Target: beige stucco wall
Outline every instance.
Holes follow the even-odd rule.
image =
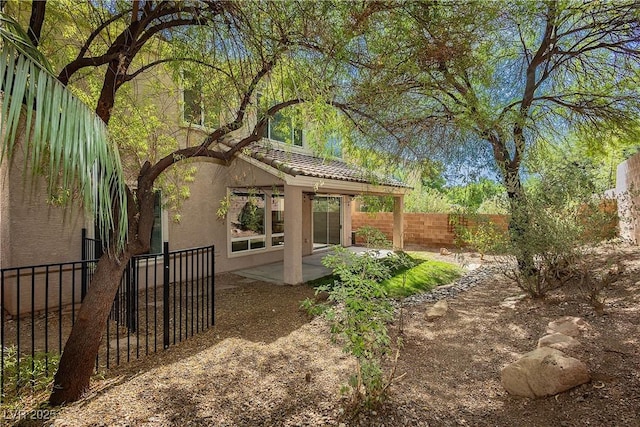
[[[28,265],[74,261],[80,259],[81,251],[81,230],[85,225],[85,217],[84,210],[76,200],[68,207],[53,206],[48,200],[46,180],[42,176],[31,177],[29,170],[24,171],[24,156],[22,147],[24,131],[24,121],[20,122],[17,146],[11,164],[5,158],[0,168],[0,241],[2,252],[0,258],[0,266],[4,268]]]
[[[68,207],[53,206],[48,201],[46,181],[42,176],[31,177],[29,170],[24,171],[24,154],[22,150],[24,127],[23,121],[19,128],[19,135],[15,154],[11,163],[5,158],[0,166],[0,267],[4,269],[35,265],[78,261],[81,257],[81,230],[85,225],[85,211],[76,200]],[[11,314],[31,312],[31,287],[36,289],[37,297],[34,302],[35,311],[43,310],[47,304],[52,307],[71,303],[74,298],[78,302],[80,295],[80,273],[72,265],[64,266],[61,282],[57,271],[52,270],[48,285],[48,300],[44,301],[45,289],[44,269],[39,269],[32,275],[30,270],[22,270],[19,282],[14,271],[6,271],[4,279],[4,306]]]
[[[283,256],[282,248],[255,252],[250,254],[230,254],[228,247],[228,226],[226,218],[218,218],[217,214],[221,201],[225,199],[228,188],[241,187],[252,187],[270,189],[275,186],[283,186],[282,180],[241,160],[236,160],[228,166],[221,165],[213,162],[198,162],[195,180],[190,186],[191,196],[184,203],[180,212],[181,219],[179,223],[174,222],[169,214],[168,238],[171,250],[180,249],[214,244],[216,249],[215,266],[217,272],[229,271],[282,260]]]

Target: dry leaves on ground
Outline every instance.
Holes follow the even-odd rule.
[[[249,282],[235,275],[226,275],[227,282],[237,287],[219,290],[217,327],[189,342],[114,373],[84,400],[63,409],[53,423],[57,426],[147,426],[308,426],[327,425],[416,426],[640,426],[640,248],[616,247],[592,261],[603,265],[617,257],[626,267],[620,279],[602,292],[607,299],[605,313],[599,317],[574,288],[567,287],[550,295],[545,301],[524,299],[511,308],[499,305],[506,298],[522,293],[502,275],[491,276],[485,283],[448,301],[450,309],[443,318],[428,323],[423,316],[430,303],[404,309],[403,347],[396,372],[407,374],[392,387],[388,402],[380,410],[351,419],[342,418],[340,388],[355,365],[332,341],[325,323],[318,319],[307,323],[297,308],[300,300],[313,292],[305,287],[290,288]],[[591,382],[554,397],[532,400],[509,396],[500,385],[500,369],[522,354],[534,349],[548,322],[567,315],[584,317],[590,325],[580,339],[582,345],[570,354],[586,362],[594,378]],[[121,378],[115,385],[107,383],[115,377]]]

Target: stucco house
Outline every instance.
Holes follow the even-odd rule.
[[[287,128],[292,134],[283,136],[283,127],[274,124],[287,118],[274,116],[263,139],[244,150],[228,165],[205,160],[195,163],[195,179],[190,185],[190,195],[181,208],[179,222],[173,221],[163,207],[162,200],[158,198],[151,250],[158,251],[163,241],[169,241],[171,250],[215,244],[215,271],[223,272],[275,262],[284,262],[283,284],[297,284],[302,282],[302,257],[328,245],[352,246],[351,210],[353,197],[362,194],[391,195],[395,198],[394,231],[394,247],[402,248],[402,216],[403,196],[408,187],[398,180],[373,175],[340,159],[338,150],[335,157],[323,158],[314,155],[308,146],[304,129]],[[93,230],[93,220],[81,207],[59,208],[47,200],[44,183],[23,173],[19,156],[10,164],[0,164],[0,268],[79,260],[81,255],[81,228]],[[153,102],[161,103],[181,146],[203,138],[207,133],[202,99],[189,90],[170,91]],[[134,93],[145,94],[145,81],[136,79]]]

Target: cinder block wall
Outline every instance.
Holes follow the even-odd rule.
[[[456,215],[429,213],[404,213],[404,244],[428,247],[452,247],[457,245],[456,239],[455,228],[452,224],[459,220]],[[387,239],[391,240],[393,229],[393,214],[389,212],[382,212],[373,214],[364,212],[354,212],[351,217],[351,224],[354,231],[365,226],[375,227],[384,233]],[[482,215],[483,218],[501,226],[506,229],[509,221],[508,216],[504,215]],[[363,244],[362,238],[356,235],[356,243]]]
[[[452,247],[456,245],[455,227],[450,224],[456,221],[455,216],[447,214],[425,213],[404,213],[404,244],[428,247]],[[352,229],[356,231],[363,226],[370,226],[381,230],[390,241],[392,237],[393,219],[393,213],[375,213],[353,212],[352,217]],[[482,217],[506,228],[508,223],[508,216],[502,215],[483,215]],[[361,238],[356,235],[356,243],[363,243]]]

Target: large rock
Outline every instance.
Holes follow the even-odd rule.
[[[548,325],[547,330],[547,334],[560,333],[568,336],[575,337],[579,336],[583,330],[587,327],[587,324],[582,318],[576,317],[567,316],[551,322]]]
[[[590,375],[586,365],[577,359],[566,356],[563,352],[549,347],[542,347],[525,354],[522,358],[502,369],[501,376],[501,383],[509,393],[514,395],[533,398],[554,395],[590,381]]]
[[[444,316],[448,310],[448,304],[446,300],[441,300],[436,302],[433,306],[429,308],[426,314],[426,320],[433,321],[440,318]]]
[[[579,341],[569,336],[559,333],[555,333],[546,335],[538,340],[538,348],[544,347],[548,347],[553,348],[559,350],[565,350],[580,345]]]

